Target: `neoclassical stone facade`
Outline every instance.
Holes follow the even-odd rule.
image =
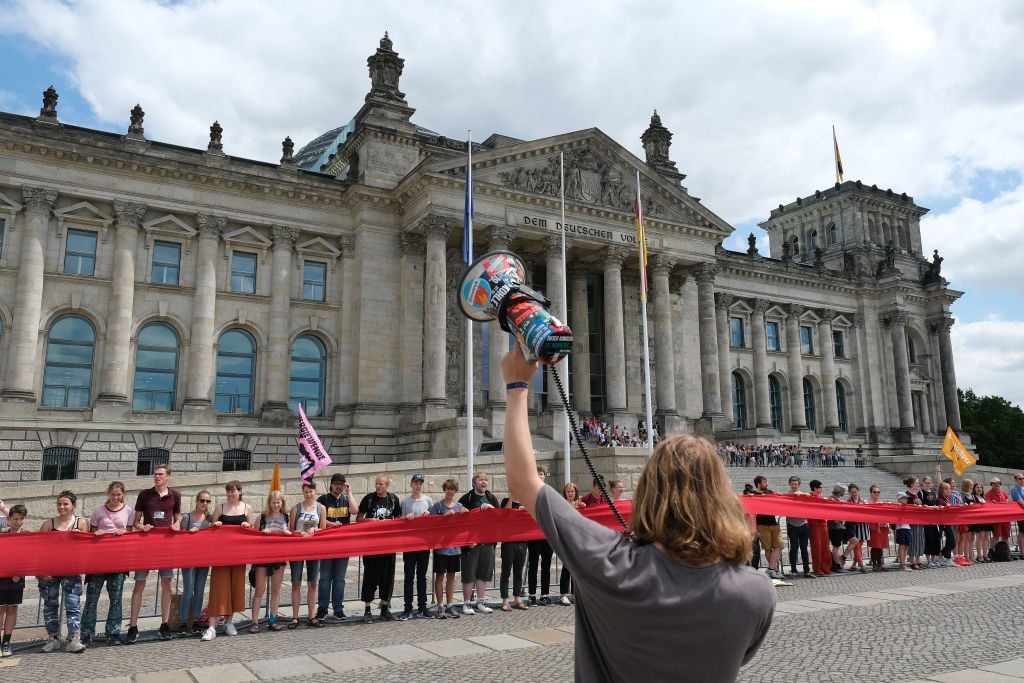
[[[467,146],[411,123],[414,112],[398,87],[404,63],[386,35],[368,62],[372,88],[352,120],[298,150],[285,138],[278,165],[230,156],[230,132],[214,121],[207,149],[188,149],[145,138],[141,106],[133,110],[124,135],[73,127],[59,120],[56,91],[47,90],[39,117],[0,114],[0,481],[129,476],[167,458],[178,471],[215,471],[295,459],[295,406],[303,404],[337,462],[373,462],[461,455],[465,448],[465,324],[453,295],[460,277]],[[921,254],[919,219],[926,212],[909,197],[847,181],[773,210],[763,225],[771,237],[771,255],[726,251],[721,244],[735,229],[689,194],[670,154],[671,135],[655,113],[643,137],[644,161],[595,128],[528,142],[496,134],[473,144],[476,253],[508,248],[523,256],[534,288],[544,291],[575,332],[569,387],[576,410],[632,427],[645,412],[643,346],[633,206],[639,170],[650,254],[649,343],[654,414],[663,431],[693,430],[721,439],[853,444],[882,455],[933,449],[948,424],[959,430],[949,306],[959,296],[941,276],[941,259]],[[502,438],[505,391],[498,367],[507,339],[496,325],[474,327],[476,441]],[[538,443],[554,446],[563,422],[551,377],[539,373],[530,397]],[[565,226],[561,218],[560,157],[565,167]]]

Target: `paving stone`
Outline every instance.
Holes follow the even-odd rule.
[[[786,601],[788,605],[806,608],[810,610],[829,610],[838,609],[839,606],[819,600],[814,600],[807,599],[803,600]]]
[[[348,671],[358,669],[388,665],[388,661],[366,650],[352,650],[350,651],[336,652],[315,654],[311,656],[325,666],[336,672]]]
[[[877,598],[873,598],[854,595],[831,595],[815,599],[818,602],[822,602],[834,604],[842,606],[866,606],[878,604],[883,601]]]
[[[471,637],[468,639],[492,650],[503,651],[533,647],[537,647],[536,643],[508,634],[494,634],[496,635],[476,636]]]
[[[369,648],[370,652],[393,663],[400,663],[434,659],[436,655],[414,645],[408,644],[402,644],[376,648]]]
[[[927,680],[935,681],[941,683],[963,683],[963,681],[970,681],[970,683],[1009,683],[1014,682],[1018,683],[1023,679],[1018,676],[1010,676],[999,673],[977,669],[971,669],[934,675]]]
[[[101,678],[83,679],[71,682],[74,683],[133,683],[132,678],[130,677],[115,677],[111,678]],[[6,663],[11,660],[5,659],[0,661],[0,668],[7,666],[10,666]],[[18,664],[15,662],[11,666]]]
[[[989,665],[985,665],[977,667],[986,671],[1024,678],[1024,658],[1017,658],[1019,659],[1010,660]]]
[[[415,646],[441,657],[448,658],[485,653],[491,651],[482,646],[463,639],[449,639],[439,641],[417,642]],[[570,635],[569,640],[573,640]]]
[[[535,630],[516,632],[512,633],[511,635],[531,641],[541,645],[550,645],[560,643],[574,642],[574,636],[566,633],[558,629],[541,629]]]
[[[240,663],[224,664],[191,668],[189,672],[197,683],[246,683],[257,680],[257,676]]]
[[[138,673],[135,676],[135,683],[193,683],[193,679],[185,669],[158,671]]]
[[[319,662],[308,656],[300,656],[277,659],[265,659],[246,663],[246,667],[263,680],[274,680],[282,678],[301,676],[308,676],[329,671]]]
[[[821,606],[811,606],[796,604],[792,602],[788,602],[786,603],[777,603],[775,610],[776,615],[785,614],[796,614],[822,611]]]

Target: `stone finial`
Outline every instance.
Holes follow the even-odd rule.
[[[675,163],[669,159],[669,150],[671,143],[672,133],[662,125],[660,117],[655,110],[651,118],[650,125],[640,138],[642,142],[645,152],[647,164],[661,173],[674,176],[678,175],[680,180],[686,176],[679,174]]]
[[[128,137],[144,137],[144,132],[143,121],[145,113],[138,102],[130,113],[130,124],[128,130]]]
[[[222,138],[223,129],[217,120],[210,127],[210,140],[208,144],[208,150],[214,152],[222,152],[223,149]]]
[[[40,111],[38,118],[50,121],[56,122],[57,118],[57,103],[59,95],[52,84],[43,93],[43,106]]]
[[[756,239],[755,235],[751,232],[748,237],[748,243],[747,254],[753,256],[759,254],[756,244]]]
[[[293,157],[294,147],[294,143],[288,135],[282,142],[282,156],[279,162],[283,165],[294,165],[295,161]]]
[[[386,31],[374,55],[370,56],[367,61],[371,83],[371,91],[365,96],[367,101],[373,98],[395,101],[403,104],[407,104],[404,93],[399,90],[399,80],[404,67],[404,61],[393,49],[393,44]]]

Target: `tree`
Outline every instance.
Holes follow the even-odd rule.
[[[995,396],[978,397],[971,389],[965,391],[957,389],[963,430],[969,433],[975,446],[975,452],[982,464],[1013,469],[1024,469],[1024,455],[1019,444],[1019,439],[1024,433],[1024,412],[1018,407],[1010,404],[1006,399]]]

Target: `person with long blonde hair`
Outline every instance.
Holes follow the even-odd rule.
[[[277,614],[279,606],[283,571],[286,562],[276,562],[274,563],[258,564],[253,567],[254,588],[251,603],[252,623],[249,630],[251,634],[259,633],[259,614],[268,579],[270,583],[270,593],[267,611],[268,627],[274,631],[280,631],[281,627],[277,622]],[[286,500],[282,492],[278,490],[271,490],[269,494],[264,508],[258,522],[258,529],[266,535],[278,533],[291,536]],[[289,625],[290,629],[298,626],[298,620],[296,616]]]
[[[629,536],[581,516],[555,489],[545,486],[537,474],[527,410],[527,387],[538,366],[525,360],[519,345],[514,345],[501,364],[508,389],[504,454],[507,485],[514,489],[574,578],[576,601],[575,677],[576,681],[675,680],[684,672],[688,679],[704,681],[734,681],[742,665],[751,659],[763,641],[772,621],[776,597],[772,582],[744,564],[751,556],[750,538],[742,508],[715,448],[705,439],[688,434],[661,440],[640,476],[633,499]]]

